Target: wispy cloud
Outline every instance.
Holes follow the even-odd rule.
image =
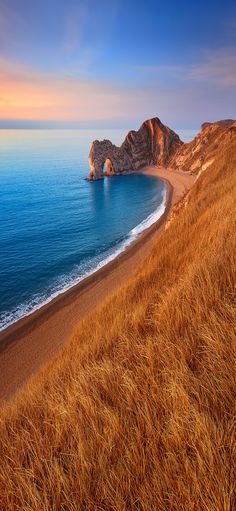
[[[66,76],[57,76],[53,74],[36,72],[23,66],[4,60],[0,60],[0,94],[1,98],[0,109],[0,118],[5,119],[21,119],[70,120],[72,121],[115,118],[119,119],[123,115],[129,96],[125,91],[118,88],[115,84],[89,80],[85,80],[74,77]]]
[[[6,0],[0,0],[0,41],[1,45],[5,45],[14,44],[14,37],[13,37],[18,29],[24,29],[24,20],[19,11],[12,9],[9,4]]]
[[[106,122],[107,124],[139,127],[139,123],[145,119],[158,115],[162,120],[173,128],[186,127],[193,127],[200,124],[204,120],[214,120],[219,118],[236,116],[236,88],[231,86],[232,80],[225,85],[219,77],[219,70],[212,62],[210,77],[217,75],[218,85],[213,88],[204,66],[192,66],[191,70],[185,69],[188,74],[188,80],[184,76],[182,83],[176,85],[175,81],[168,78],[168,85],[158,82],[154,76],[150,79],[150,72],[155,72],[149,68],[146,74],[146,80],[134,84],[123,81],[111,80],[104,81],[92,79],[81,79],[75,74],[65,74],[53,72],[39,72],[25,66],[6,60],[0,59],[0,120],[18,120],[47,122],[52,121],[69,124],[82,123],[91,126]],[[184,72],[182,68],[168,66],[168,73],[178,75]]]
[[[76,6],[72,7],[68,7],[68,11],[66,15],[65,21],[64,38],[63,44],[65,53],[68,55],[72,54],[78,49],[79,45],[81,46],[83,38],[83,31],[88,21],[88,13],[87,9],[85,5],[80,3]]]
[[[63,50],[67,56],[71,57],[74,56],[78,57],[83,66],[89,68],[95,58],[101,53],[101,49],[105,46],[106,37],[112,32],[112,28],[118,13],[118,4],[117,0],[102,0],[98,3],[94,3],[94,0],[86,0],[86,2],[78,2],[75,4],[68,3],[65,19],[63,41]],[[101,20],[102,12],[106,12],[106,19]]]
[[[236,53],[235,49],[227,49],[210,51],[208,50],[204,51],[202,61],[198,64],[196,64],[190,68],[189,77],[195,79],[203,81],[207,81],[227,87],[236,87]]]
[[[164,81],[164,80],[187,81],[198,82],[215,84],[217,86],[230,87],[232,88],[236,86],[236,52],[234,48],[225,48],[221,50],[205,50],[201,51],[200,57],[197,62],[185,64],[152,65],[147,66],[143,65],[134,67],[136,71],[146,75],[150,74],[156,77],[157,80]]]

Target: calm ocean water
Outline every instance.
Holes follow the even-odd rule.
[[[84,180],[89,170],[87,158],[91,143],[94,139],[110,138],[115,144],[121,144],[126,131],[114,130],[104,131],[76,130],[0,130],[0,329],[4,329],[10,324],[38,308],[112,259],[137,237],[139,233],[154,222],[164,210],[165,185],[156,178],[137,174],[105,179],[101,181],[90,183]]]

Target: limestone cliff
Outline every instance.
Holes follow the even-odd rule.
[[[115,146],[108,140],[99,141],[95,140],[92,145],[89,155],[90,172],[88,178],[90,180],[100,179],[105,175],[117,175],[131,171],[135,171],[149,165],[167,165],[171,158],[175,153],[181,147],[183,143],[175,132],[161,123],[161,121],[156,117],[144,122],[138,131],[130,131],[126,137],[123,143],[120,147]]]
[[[219,121],[213,123],[205,122],[202,126],[201,130],[191,143],[184,143],[175,153],[169,162],[169,167],[180,169],[194,174],[198,174],[206,169],[214,162],[218,148],[223,146],[229,139],[236,134],[236,121],[231,119]]]

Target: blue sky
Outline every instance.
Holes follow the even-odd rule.
[[[43,0],[39,2],[32,0],[0,0],[0,127],[20,126],[99,127],[119,127],[136,128],[144,119],[158,115],[165,124],[175,128],[198,128],[202,121],[236,116],[236,2],[229,0],[223,2],[218,0],[178,1],[169,0],[168,2],[148,0],[140,2],[131,0]]]

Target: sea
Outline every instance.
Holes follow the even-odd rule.
[[[114,177],[94,182],[85,181],[89,171],[88,155],[92,140],[108,138],[118,145],[122,143],[127,130],[0,130],[0,330],[4,329],[21,318],[28,315],[103,266],[117,256],[164,212],[166,188],[164,183],[155,177],[135,173],[131,175]]]
[[[143,231],[154,223],[163,214],[165,207],[166,188],[164,183],[155,177],[136,173],[131,175],[111,177],[95,182],[89,182],[85,179],[89,172],[88,155],[93,140],[107,138],[120,146],[128,130],[38,130],[9,129],[0,131],[0,330],[3,330],[18,320],[38,309],[106,264],[127,248]],[[179,134],[186,140],[193,138],[195,132],[190,130]]]

